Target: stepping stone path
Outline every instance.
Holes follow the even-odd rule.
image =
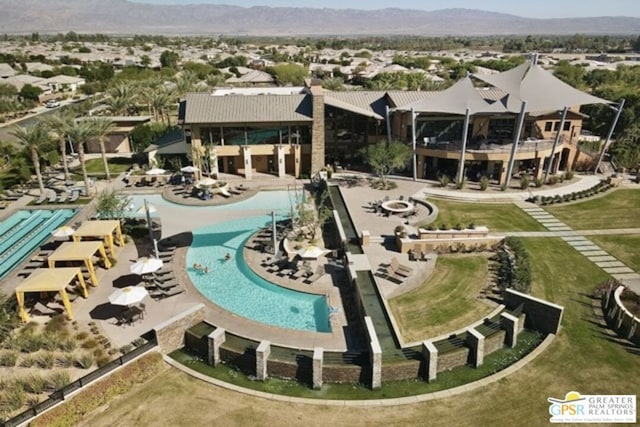
[[[640,281],[640,275],[609,254],[597,245],[585,237],[579,234],[579,230],[575,235],[566,236],[567,232],[573,231],[571,228],[540,207],[527,204],[517,204],[522,210],[550,231],[555,232],[564,241],[590,260],[592,262],[616,279],[629,284],[633,284],[634,289]]]

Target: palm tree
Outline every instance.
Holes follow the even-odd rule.
[[[45,124],[53,130],[55,134],[54,139],[58,140],[60,150],[63,164],[64,176],[65,181],[69,181],[70,177],[69,174],[67,153],[66,146],[68,134],[67,133],[67,129],[72,125],[74,118],[70,115],[64,115],[59,113],[50,116],[45,119]]]
[[[184,71],[175,79],[176,87],[174,91],[176,95],[178,103],[182,97],[187,93],[193,91],[198,79],[196,74],[190,71]]]
[[[39,122],[33,126],[25,128],[18,126],[15,131],[10,133],[30,151],[32,161],[35,171],[40,191],[40,195],[44,194],[45,191],[40,168],[39,152],[42,147],[49,142],[49,136],[43,125]]]
[[[96,118],[85,120],[90,123],[90,126],[92,133],[93,138],[97,139],[99,144],[105,172],[107,181],[110,182],[111,178],[107,158],[106,156],[105,141],[113,130],[113,126],[112,122],[109,118],[101,117],[96,117]]]
[[[90,186],[86,168],[84,146],[95,134],[91,123],[87,120],[83,120],[79,121],[73,121],[72,125],[67,130],[67,134],[73,143],[75,144],[81,166],[85,188],[85,193],[88,197],[90,193]]]
[[[150,104],[152,108],[154,116],[155,121],[160,121],[164,122],[165,114],[167,108],[171,102],[171,98],[169,94],[164,90],[156,90],[149,93]],[[166,114],[167,121],[167,125],[170,125],[170,119],[168,114]]]
[[[132,84],[122,83],[109,90],[109,96],[105,101],[112,113],[118,115],[124,115],[134,103],[135,95],[135,89]]]

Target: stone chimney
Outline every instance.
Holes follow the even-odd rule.
[[[305,82],[308,88],[312,98],[312,114],[313,120],[311,132],[311,176],[320,171],[325,165],[325,125],[324,114],[325,110],[322,83],[321,79],[310,79]]]

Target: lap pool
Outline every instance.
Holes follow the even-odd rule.
[[[4,278],[15,266],[19,264],[36,248],[49,238],[53,230],[64,224],[75,215],[76,209],[60,209],[58,210],[22,210],[15,213],[0,223],[0,279]]]
[[[237,203],[220,206],[196,207],[177,205],[153,196],[145,198],[155,206],[164,224],[166,214],[179,215],[193,234],[193,242],[187,253],[187,272],[194,286],[207,298],[219,306],[237,315],[262,323],[283,328],[315,332],[330,332],[329,309],[325,296],[300,292],[280,287],[257,276],[247,265],[243,256],[243,247],[250,235],[271,222],[270,211],[276,211],[279,218],[284,218],[290,210],[291,197],[288,191],[263,191],[250,198]],[[210,272],[203,273],[192,268],[194,262],[208,267]],[[145,197],[136,195],[132,199],[134,206],[141,206]],[[233,258],[226,262],[224,258],[228,252]]]

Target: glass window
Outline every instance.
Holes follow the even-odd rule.
[[[565,121],[563,130],[565,131],[569,131],[571,127],[571,122],[567,121]]]
[[[488,132],[488,139],[512,139],[514,131],[514,119],[492,119],[489,121]]]
[[[545,121],[545,129],[544,127],[545,132],[550,132],[552,130],[552,126],[553,126],[551,121],[547,121],[546,123]]]

